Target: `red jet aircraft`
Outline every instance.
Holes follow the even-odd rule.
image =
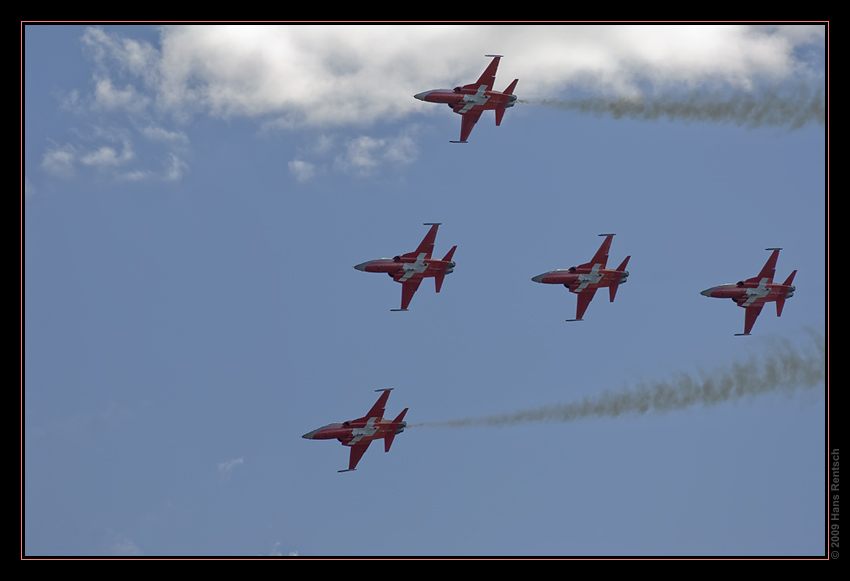
[[[424,278],[429,277],[435,277],[436,292],[439,293],[444,280],[444,276],[451,273],[456,265],[452,258],[457,246],[453,246],[442,260],[431,258],[438,227],[441,223],[423,223],[431,226],[429,231],[415,251],[392,258],[383,258],[364,262],[353,267],[359,271],[386,273],[402,285],[401,309],[390,309],[394,311],[407,311],[409,303]]]
[[[307,439],[321,440],[338,439],[343,445],[351,447],[349,466],[347,470],[341,470],[337,472],[355,471],[357,464],[373,440],[384,438],[385,453],[389,451],[395,436],[403,431],[408,424],[402,420],[409,408],[405,408],[394,421],[384,420],[385,406],[392,388],[377,389],[383,393],[365,417],[341,423],[332,423],[303,435],[302,438]]]
[[[451,143],[467,143],[467,138],[484,110],[496,110],[496,126],[500,125],[506,109],[515,105],[517,97],[512,94],[518,82],[517,78],[502,92],[493,90],[497,70],[501,55],[484,55],[494,58],[476,83],[456,87],[452,90],[446,89],[439,89],[418,93],[413,97],[423,101],[448,104],[451,109],[462,116],[462,122],[460,140]]]
[[[796,287],[791,284],[797,271],[795,269],[782,284],[773,283],[775,268],[780,248],[766,248],[772,251],[771,255],[757,276],[735,283],[728,283],[709,288],[700,293],[704,296],[722,298],[730,298],[739,306],[745,308],[745,315],[744,332],[735,336],[749,335],[752,328],[765,303],[775,301],[777,317],[781,315],[785,300],[792,297]]]
[[[581,320],[597,289],[603,287],[609,287],[610,301],[613,302],[619,285],[625,283],[629,274],[625,269],[630,258],[628,255],[617,269],[607,269],[606,267],[610,245],[614,234],[599,234],[606,238],[590,262],[567,269],[560,269],[547,272],[532,278],[534,282],[550,284],[562,284],[572,292],[577,294],[577,311],[575,319],[566,319],[570,321]]]

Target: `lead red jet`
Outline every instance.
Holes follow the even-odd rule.
[[[795,289],[792,283],[797,270],[792,271],[783,284],[773,283],[776,263],[781,248],[766,248],[773,252],[757,276],[735,283],[728,283],[712,287],[701,292],[703,296],[719,298],[730,298],[739,306],[745,308],[745,314],[744,333],[736,334],[736,336],[749,335],[753,326],[765,303],[775,301],[777,317],[781,316],[785,300],[792,297]]]
[[[439,89],[421,92],[413,96],[417,99],[428,102],[445,103],[456,113],[462,115],[462,121],[460,139],[451,143],[467,143],[467,138],[484,110],[495,110],[496,126],[500,125],[506,108],[513,107],[517,99],[513,92],[518,82],[517,78],[502,92],[493,90],[497,68],[502,55],[484,55],[494,58],[476,83],[456,87],[452,89]]]
[[[440,292],[445,275],[452,273],[456,263],[451,260],[457,247],[453,246],[442,260],[431,257],[438,228],[441,223],[423,223],[432,226],[416,250],[412,252],[392,258],[383,258],[364,262],[354,266],[355,269],[366,272],[373,272],[386,273],[396,281],[402,284],[401,309],[392,309],[392,311],[407,311],[410,301],[424,278],[435,277],[436,293]]]
[[[562,284],[572,292],[577,294],[577,310],[575,319],[567,319],[567,321],[574,321],[581,320],[597,289],[604,287],[609,287],[610,302],[613,302],[619,285],[625,283],[629,274],[625,269],[630,258],[628,255],[616,269],[606,269],[609,250],[614,234],[599,234],[606,238],[590,262],[565,269],[560,269],[547,272],[532,278],[534,282],[549,284]]]
[[[307,433],[301,437],[305,439],[322,440],[338,439],[343,445],[351,447],[349,466],[347,470],[338,470],[342,472],[353,471],[361,458],[373,440],[384,438],[385,452],[389,452],[395,436],[403,431],[408,424],[402,420],[409,408],[405,408],[393,421],[384,420],[385,406],[392,388],[374,390],[383,392],[378,400],[364,417],[340,423],[332,423]]]

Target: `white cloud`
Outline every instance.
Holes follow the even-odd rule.
[[[120,154],[112,147],[108,146],[104,146],[97,149],[84,155],[80,158],[80,162],[86,165],[101,168],[113,167],[125,164],[135,157],[129,140],[124,140],[123,149]]]
[[[184,162],[175,154],[171,153],[169,156],[169,161],[167,164],[166,171],[164,179],[168,181],[177,181],[181,179],[183,174],[184,169],[188,169],[188,165]]]
[[[188,136],[182,131],[170,131],[161,127],[152,125],[148,125],[140,130],[143,135],[149,139],[156,141],[168,142],[175,143],[188,144],[189,142]]]
[[[314,164],[301,160],[297,159],[289,162],[288,165],[290,171],[299,182],[305,182],[313,178],[315,174],[315,168]]]
[[[73,167],[76,154],[76,150],[70,143],[60,147],[55,144],[45,152],[41,165],[43,169],[49,173],[62,177],[70,177],[73,173]]]
[[[519,78],[518,95],[537,99],[575,87],[626,95],[648,88],[702,84],[748,88],[757,83],[782,81],[809,71],[798,50],[801,46],[824,43],[823,26],[608,26],[586,25],[556,26],[365,26],[361,25],[273,26],[189,26],[161,27],[161,49],[92,27],[82,36],[97,64],[95,101],[99,106],[135,110],[152,105],[182,117],[200,112],[220,117],[266,117],[263,123],[269,127],[364,125],[435,110],[411,98],[418,91],[474,81],[488,63],[484,53],[504,53],[497,82],[505,86],[514,78]],[[117,87],[107,75],[122,75],[130,81]]]
[[[237,458],[239,459],[234,459],[224,462],[218,464],[218,469],[220,474],[225,477],[229,477],[230,474],[235,467],[243,464],[243,458]]]
[[[125,535],[115,533],[110,529],[106,531],[110,542],[110,553],[114,556],[140,556],[144,554],[135,543],[134,541]]]

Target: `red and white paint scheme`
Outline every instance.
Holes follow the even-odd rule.
[[[757,276],[734,283],[728,283],[712,287],[701,292],[703,296],[719,298],[730,298],[739,306],[745,309],[744,333],[736,334],[736,336],[749,335],[753,326],[765,303],[770,302],[776,302],[776,309],[777,317],[781,316],[785,300],[792,297],[795,289],[792,283],[797,271],[793,270],[783,284],[773,283],[777,259],[781,248],[766,248],[773,252]]]
[[[613,302],[619,285],[625,283],[629,274],[625,269],[631,256],[626,257],[616,269],[610,269],[606,268],[609,250],[614,234],[599,234],[606,238],[590,262],[565,269],[560,269],[547,272],[532,278],[534,282],[549,284],[562,284],[572,292],[577,294],[577,310],[575,319],[566,319],[570,321],[581,320],[597,289],[604,287],[609,287],[610,301]]]
[[[456,263],[451,260],[457,246],[453,246],[442,260],[431,257],[438,228],[441,223],[423,223],[432,227],[415,251],[392,258],[383,258],[365,262],[354,266],[355,269],[366,272],[386,273],[396,281],[402,284],[401,309],[390,309],[394,311],[407,311],[409,303],[424,278],[435,277],[436,293],[440,292],[445,275],[452,273]]]
[[[393,421],[384,420],[385,406],[392,388],[374,390],[382,393],[378,400],[364,417],[340,423],[333,423],[304,434],[301,438],[316,440],[327,440],[338,439],[343,445],[351,447],[349,466],[347,470],[338,470],[342,472],[353,471],[373,440],[384,438],[385,452],[389,452],[395,436],[403,431],[408,424],[402,420],[409,408],[405,408]]]
[[[494,58],[476,83],[456,87],[452,89],[438,89],[419,93],[413,96],[422,101],[448,104],[451,109],[462,116],[460,140],[451,143],[467,143],[467,138],[484,110],[495,110],[496,118],[496,126],[500,125],[506,109],[514,106],[517,97],[512,94],[518,82],[517,78],[502,92],[493,90],[497,70],[501,55],[484,55]]]

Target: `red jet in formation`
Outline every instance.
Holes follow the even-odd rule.
[[[467,138],[484,110],[496,110],[496,126],[500,125],[506,109],[515,105],[517,97],[512,94],[518,82],[517,78],[502,92],[493,90],[497,70],[501,55],[484,55],[494,58],[476,83],[456,87],[452,90],[446,89],[439,89],[418,93],[413,97],[423,101],[448,104],[451,109],[462,116],[462,122],[460,140],[451,143],[467,143]]]
[[[393,421],[384,420],[385,406],[392,388],[374,390],[383,392],[365,417],[341,423],[332,423],[303,435],[305,439],[321,440],[338,439],[343,445],[351,447],[349,466],[347,470],[339,470],[338,472],[353,471],[361,458],[373,440],[384,438],[385,453],[389,451],[395,436],[403,431],[408,424],[402,420],[409,408],[405,408]]]
[[[435,277],[436,292],[439,293],[444,280],[444,276],[451,273],[456,265],[452,258],[457,246],[453,246],[442,260],[431,258],[438,227],[442,223],[424,223],[431,226],[429,231],[415,251],[392,258],[383,258],[364,262],[353,267],[359,271],[386,273],[402,285],[401,309],[390,309],[394,311],[407,311],[409,303],[425,277]]]
[[[792,297],[796,287],[791,284],[797,271],[795,269],[783,284],[773,283],[775,268],[780,248],[766,248],[772,251],[771,255],[757,276],[735,283],[728,283],[709,288],[700,293],[704,296],[719,298],[730,298],[739,306],[745,308],[745,317],[744,332],[735,336],[749,335],[752,328],[765,303],[775,301],[777,317],[781,315],[785,300]]]
[[[567,269],[560,269],[547,272],[532,278],[534,282],[549,284],[562,284],[572,292],[577,294],[577,310],[575,319],[566,319],[570,321],[581,320],[597,289],[603,287],[609,287],[610,301],[613,302],[619,285],[625,283],[629,274],[625,269],[631,256],[627,256],[617,269],[606,269],[608,253],[614,234],[599,234],[606,238],[590,262]]]

